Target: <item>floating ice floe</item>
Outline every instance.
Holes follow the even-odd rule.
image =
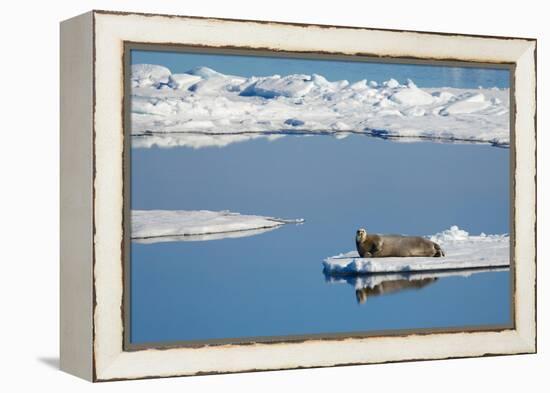
[[[501,146],[509,145],[509,89],[488,88],[484,89],[420,88],[410,81],[403,85],[394,79],[379,84],[365,79],[351,84],[347,81],[329,81],[321,75],[296,74],[283,76],[245,77],[226,75],[205,67],[197,67],[185,73],[173,74],[167,67],[145,64],[132,65],[132,137],[134,147],[161,147],[184,146],[196,148],[226,145],[258,138],[274,138],[286,135],[333,135],[337,137],[356,134],[400,141],[427,140],[454,142],[486,143]]]
[[[169,210],[131,210],[131,241],[142,243],[151,243],[175,241],[199,241],[252,236],[272,230],[286,224],[298,224],[303,223],[304,219],[287,220],[278,218],[239,214],[227,211],[213,211],[201,210],[197,211]]]
[[[485,235],[473,236],[453,225],[451,228],[428,238],[436,242],[445,250],[446,257],[397,257],[375,258],[362,258],[354,251],[327,258],[323,261],[324,273],[330,275],[352,275],[376,273],[393,273],[414,272],[503,267],[509,266],[509,246],[510,240],[508,234],[496,235]]]

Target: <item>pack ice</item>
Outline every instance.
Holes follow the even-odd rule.
[[[257,138],[276,138],[287,135],[327,134],[342,138],[353,133],[403,141],[432,140],[446,142],[471,142],[507,146],[509,142],[509,89],[488,88],[462,89],[443,87],[419,88],[410,79],[403,85],[393,79],[380,83],[366,79],[353,83],[344,80],[330,81],[318,74],[299,74],[244,77],[224,74],[206,67],[197,67],[184,73],[174,74],[166,67],[148,64],[132,65],[131,79],[132,87],[132,138],[134,147],[169,146],[186,146],[196,148],[225,145]]]

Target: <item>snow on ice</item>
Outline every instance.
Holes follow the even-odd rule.
[[[425,139],[449,142],[476,142],[505,146],[509,144],[509,89],[488,88],[464,89],[442,87],[419,88],[410,80],[403,85],[394,79],[381,83],[363,80],[350,84],[347,80],[329,81],[321,75],[313,74],[274,75],[263,77],[244,77],[223,74],[206,67],[197,67],[185,73],[174,74],[166,67],[147,64],[132,65],[132,131],[134,147],[171,146],[205,147],[226,145],[256,138],[276,138],[288,134],[327,134],[342,138],[353,133],[405,141]]]
[[[173,210],[131,210],[131,237],[133,241],[144,243],[151,243],[173,241],[188,241],[211,240],[250,236],[272,230],[286,224],[297,224],[304,223],[303,219],[290,220],[252,215],[245,215],[228,211],[213,211],[203,210],[195,211]]]
[[[325,273],[329,275],[353,275],[375,273],[391,273],[414,272],[442,270],[505,267],[509,265],[509,246],[510,240],[507,234],[490,235],[482,234],[474,236],[456,226],[452,226],[451,228],[428,238],[437,243],[445,250],[446,257],[412,257],[362,258],[354,251],[327,258],[323,263]]]

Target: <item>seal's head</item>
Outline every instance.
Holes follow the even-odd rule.
[[[356,235],[356,240],[357,242],[361,242],[365,240],[367,236],[367,232],[366,229],[362,228],[361,228],[357,230]]]

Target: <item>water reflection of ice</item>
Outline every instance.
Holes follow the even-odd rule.
[[[469,277],[475,274],[489,272],[509,271],[509,268],[493,268],[491,269],[469,269],[446,271],[414,272],[410,272],[383,274],[372,274],[352,276],[334,276],[329,273],[324,272],[326,282],[332,284],[346,284],[354,286],[357,302],[361,304],[365,303],[367,299],[374,296],[385,295],[398,292],[405,290],[418,290],[427,286],[435,282],[440,278],[453,277]]]
[[[284,137],[284,133],[271,134],[261,133],[236,133],[232,134],[216,133],[186,132],[147,132],[142,134],[132,135],[132,148],[148,148],[153,146],[157,146],[165,148],[178,147],[184,147],[196,149],[216,147],[221,148],[236,143],[251,141],[257,139],[264,139],[271,141]]]
[[[147,238],[134,238],[131,240],[135,243],[144,244],[148,244],[170,242],[182,242],[205,241],[228,239],[232,239],[253,236],[268,232],[280,227],[280,226],[266,228],[246,230],[238,230],[230,232],[225,232],[205,234],[177,235],[160,236]]]
[[[393,135],[385,131],[365,129],[361,131],[320,131],[310,132],[306,131],[296,132],[285,131],[287,130],[264,132],[237,132],[233,133],[213,132],[204,133],[198,132],[148,132],[132,135],[132,148],[149,148],[155,146],[166,148],[177,147],[184,147],[198,149],[216,147],[226,147],[232,144],[245,142],[260,139],[271,141],[277,140],[286,136],[331,136],[337,139],[343,139],[351,135],[357,135],[403,143],[433,142],[438,143],[471,144],[490,144],[496,147],[501,147],[505,148],[509,147],[508,142],[479,140],[472,138],[439,137],[423,136],[422,135],[414,136]]]

